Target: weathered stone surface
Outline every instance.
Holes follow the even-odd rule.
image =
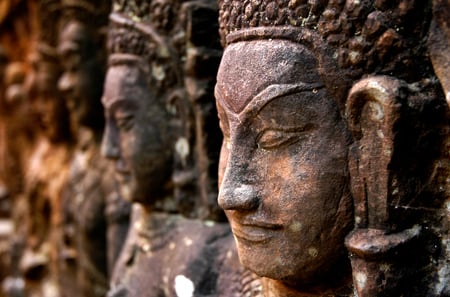
[[[271,296],[450,296],[450,198],[449,51],[448,0],[319,0],[243,0],[219,0],[220,27],[216,22],[217,8],[214,1],[136,0],[116,0],[108,25],[109,1],[55,0],[1,0],[0,9],[0,91],[0,217],[11,216],[15,226],[11,242],[0,236],[0,278],[6,296],[104,296],[108,288],[108,274],[113,274],[109,296]],[[100,105],[107,59],[104,46],[108,37],[110,52],[104,98],[107,120],[102,152],[114,161],[108,163],[99,155],[103,128],[103,111]],[[216,85],[217,110],[212,97],[216,74],[222,53],[216,34],[219,26],[225,50]],[[235,241],[217,203],[217,165],[220,175],[219,204],[227,211]],[[130,201],[136,201],[129,235],[124,244]],[[218,111],[224,138],[219,164],[219,149],[222,137],[218,130],[217,115]],[[111,267],[115,258],[120,257],[113,273]],[[118,255],[121,244],[126,248]]]
[[[243,266],[260,276],[263,296],[424,296],[440,296],[448,294],[448,228],[448,112],[441,86],[446,89],[445,63],[436,62],[449,51],[445,37],[433,43],[446,29],[446,21],[441,20],[443,1],[224,1],[219,1],[221,34],[225,50],[218,74],[216,100],[224,139],[219,168],[219,203],[225,210],[235,236],[239,256]],[[429,59],[430,53],[426,45],[427,38],[431,48],[435,47],[435,74]]]
[[[240,267],[237,261],[237,256],[234,251],[234,243],[231,239],[229,229],[225,224],[199,220],[187,219],[179,215],[160,213],[145,214],[145,209],[135,207],[133,214],[133,223],[118,265],[113,276],[112,288],[107,296],[184,296],[233,296],[234,292],[239,292],[240,284],[236,279],[226,279],[232,276],[239,275]]]

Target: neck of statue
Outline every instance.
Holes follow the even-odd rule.
[[[148,204],[141,204],[147,213],[152,214],[162,213],[169,214],[179,214],[179,211],[175,202],[174,204],[174,199],[173,195],[170,195],[170,194],[172,190],[169,185],[166,190],[165,188],[162,193],[157,196],[156,196],[151,199],[152,203]]]

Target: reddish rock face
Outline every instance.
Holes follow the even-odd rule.
[[[218,75],[216,90],[217,105],[224,138],[220,161],[220,182],[219,204],[225,211],[234,233],[241,261],[243,265],[261,276],[277,279],[294,286],[315,286],[335,274],[336,264],[342,271],[348,263],[343,242],[353,223],[351,200],[348,187],[347,153],[348,133],[344,122],[340,115],[337,103],[327,92],[317,71],[317,63],[311,52],[301,45],[289,41],[275,40],[237,42],[226,48]]]

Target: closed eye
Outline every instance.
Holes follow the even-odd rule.
[[[290,145],[300,140],[305,136],[305,132],[311,128],[309,127],[301,127],[303,128],[289,129],[274,129],[270,128],[265,130],[258,135],[256,142],[257,147],[261,149],[270,150]]]
[[[134,115],[130,114],[122,114],[120,115],[116,115],[116,119],[117,127],[121,130],[127,131],[131,129],[133,127],[134,123]]]

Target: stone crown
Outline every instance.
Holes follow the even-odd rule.
[[[236,41],[236,38],[226,38],[232,33],[253,28],[289,27],[313,32],[329,45],[334,48],[341,67],[357,69],[365,73],[369,72],[381,74],[398,74],[402,76],[410,76],[409,80],[416,80],[415,74],[424,72],[416,67],[429,64],[419,63],[416,59],[427,59],[424,55],[427,29],[423,24],[428,24],[431,16],[431,1],[407,0],[238,0],[219,0],[219,14],[221,41],[224,46]]]

